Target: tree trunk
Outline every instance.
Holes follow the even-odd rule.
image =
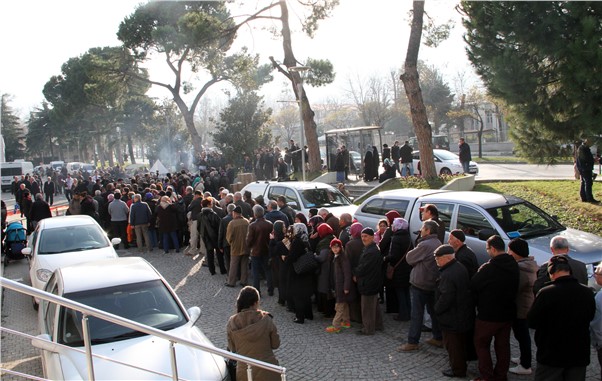
[[[317,132],[317,126],[314,119],[315,114],[312,110],[304,88],[299,105],[303,116],[303,120],[306,142],[300,142],[300,145],[306,144],[308,147],[308,159],[309,171],[318,171],[321,169],[320,160],[320,155]],[[288,8],[285,0],[279,2],[281,10],[282,32],[284,56],[284,65],[288,68],[297,66],[297,62],[292,49],[292,42],[289,21]],[[301,81],[301,75],[297,72],[290,72],[291,85],[296,98],[299,102],[299,96],[295,85]]]
[[[172,93],[176,104],[180,110],[184,118],[185,124],[190,135],[192,144],[197,155],[199,155],[203,150],[202,143],[202,139],[197,130],[195,126],[194,119],[194,109],[190,110],[186,104],[175,90]]]
[[[411,30],[404,68],[404,72],[400,77],[404,85],[405,91],[408,98],[412,120],[419,147],[421,173],[423,177],[429,179],[437,177],[433,155],[432,138],[432,133],[423,99],[418,76],[417,64],[423,24],[424,6],[424,1],[413,1],[413,16]]]
[[[131,164],[136,164],[136,161],[134,155],[133,143],[131,134],[128,130],[127,137],[127,142],[128,148]]]

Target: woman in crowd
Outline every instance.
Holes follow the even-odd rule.
[[[378,221],[378,224],[376,228],[377,228],[374,235],[374,242],[378,245],[379,245],[385,233],[389,226],[389,222],[385,219],[382,219]]]
[[[393,278],[389,280],[385,279],[385,287],[392,289],[396,297],[398,313],[393,319],[399,321],[410,321],[410,285],[409,280],[411,268],[404,257],[411,247],[411,238],[409,232],[409,224],[404,218],[394,218],[392,225],[392,233],[389,253],[384,258],[384,262],[395,267]]]
[[[178,221],[177,218],[177,211],[175,207],[171,202],[170,197],[166,195],[161,197],[159,205],[155,208],[155,214],[158,226],[158,231],[162,236],[163,250],[166,255],[170,249],[170,240],[177,254],[179,251],[179,244],[177,234]]]
[[[285,260],[293,270],[290,273],[289,286],[288,290],[291,296],[293,304],[293,308],[296,316],[293,321],[299,324],[303,324],[305,319],[313,320],[313,315],[311,297],[314,291],[313,273],[297,274],[294,270],[294,264],[309,248],[309,241],[307,228],[304,224],[296,223],[291,227],[289,227],[289,239],[291,240],[289,256]]]
[[[340,332],[341,328],[351,328],[350,317],[349,303],[355,299],[355,288],[352,279],[351,265],[342,247],[342,243],[339,239],[335,238],[330,241],[330,248],[332,252],[333,260],[334,285],[333,286],[335,294],[335,315],[333,319],[332,325],[326,328],[326,332],[331,333],[336,333]]]
[[[278,266],[273,266],[277,268],[279,273],[275,274],[278,278],[278,304],[285,305],[288,298],[288,286],[290,266],[284,261],[289,254],[290,241],[286,236],[286,228],[284,222],[280,220],[276,220],[273,225],[273,231],[270,235],[269,249],[271,261],[278,263]]]
[[[323,313],[325,318],[332,318],[334,315],[334,307],[335,303],[334,296],[332,292],[331,283],[332,275],[331,271],[332,255],[330,248],[330,243],[335,237],[333,233],[333,229],[327,224],[323,223],[317,229],[320,240],[317,245],[315,252],[316,258],[320,266],[320,271],[317,280],[317,307],[318,311]]]
[[[276,327],[272,319],[272,315],[259,309],[259,292],[251,286],[245,286],[239,293],[236,304],[237,313],[229,318],[226,328],[229,348],[232,352],[266,362],[279,365],[273,351],[280,346],[280,338]],[[277,381],[281,379],[280,374],[257,367],[252,367],[252,380],[269,380]],[[238,361],[236,373],[236,380],[247,380],[247,364]]]

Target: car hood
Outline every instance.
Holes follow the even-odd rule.
[[[104,344],[92,345],[93,354],[104,356],[143,368],[172,375],[169,345],[168,341],[152,336],[141,337]],[[222,381],[226,375],[225,358],[182,345],[176,344],[176,358],[178,366],[178,375],[180,379],[193,380]],[[101,359],[95,357],[94,362],[95,378],[99,380],[166,380],[170,378]],[[84,354],[69,350],[61,353],[60,359],[65,379],[87,379],[87,368]],[[187,324],[167,332],[173,335],[196,342],[212,345],[203,333],[197,328]]]
[[[564,237],[568,240],[570,248],[569,255],[573,258],[578,260],[586,264],[595,264],[602,261],[602,238],[596,235],[567,227],[564,231],[543,236],[530,238],[526,238],[529,244],[530,254],[534,256],[538,264],[543,264],[551,257],[550,246],[550,242],[553,237],[558,235]]]

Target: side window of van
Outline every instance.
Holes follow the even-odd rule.
[[[485,216],[480,211],[464,206],[460,206],[459,209],[457,219],[457,228],[462,230],[466,236],[478,237],[479,231],[483,229],[489,229],[494,230],[494,228]]]

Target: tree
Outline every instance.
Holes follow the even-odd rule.
[[[19,117],[15,113],[13,109],[9,104],[11,99],[9,94],[2,94],[0,107],[1,109],[1,128],[2,136],[4,140],[5,156],[6,161],[13,161],[16,159],[24,159],[25,147],[23,144],[23,140],[25,136]]]
[[[450,122],[446,114],[451,110],[454,97],[447,83],[445,83],[441,74],[435,66],[428,65],[422,61],[418,61],[418,68],[421,88],[424,102],[433,125],[437,134],[442,124]]]
[[[274,137],[281,137],[281,141],[288,143],[292,138],[294,140],[300,127],[300,117],[298,109],[291,106],[287,106],[282,108],[274,114],[270,122],[273,127],[273,131],[278,131],[278,134]]]
[[[261,97],[256,92],[248,91],[241,91],[234,97],[230,99],[229,104],[220,114],[220,119],[216,124],[215,132],[212,133],[215,145],[221,150],[227,162],[236,165],[242,164],[245,155],[252,157],[255,150],[263,146],[271,145],[271,135],[266,127],[266,124],[270,117],[272,109],[265,109]]]
[[[460,9],[464,15],[463,20],[468,56],[485,85],[489,94],[506,102],[514,122],[511,134],[523,154],[533,159],[545,158],[550,161],[559,150],[560,145],[576,139],[583,134],[600,134],[602,130],[602,58],[601,52],[602,28],[602,2],[570,2],[548,1],[544,2],[461,2]]]
[[[173,82],[169,84],[140,77],[136,72],[126,71],[127,74],[168,90],[184,118],[186,126],[196,152],[201,153],[203,142],[195,126],[194,114],[200,100],[210,87],[222,81],[232,82],[237,88],[254,89],[269,79],[269,66],[259,67],[257,56],[250,56],[244,48],[238,53],[227,55],[236,35],[237,29],[224,2],[178,1],[174,2],[156,1],[139,6],[132,15],[126,17],[119,27],[118,37],[126,49],[130,49],[137,59],[137,63],[142,63],[155,53],[163,55],[167,66],[173,75]],[[196,75],[203,74],[210,78],[197,90],[192,83],[185,81],[188,72]],[[195,92],[192,102],[188,105],[183,96]]]
[[[355,104],[364,126],[368,126],[373,125],[383,127],[391,119],[391,106],[393,101],[387,79],[372,76],[366,82],[362,81],[359,77],[354,80],[348,77],[348,87],[347,92],[349,96]]]
[[[47,102],[44,101],[41,108],[37,108],[31,113],[27,123],[27,133],[26,138],[28,155],[43,158],[45,153],[49,153],[50,160],[54,160],[55,153],[54,146],[54,140],[56,140],[56,136],[53,132],[54,128],[51,114],[53,114]]]

